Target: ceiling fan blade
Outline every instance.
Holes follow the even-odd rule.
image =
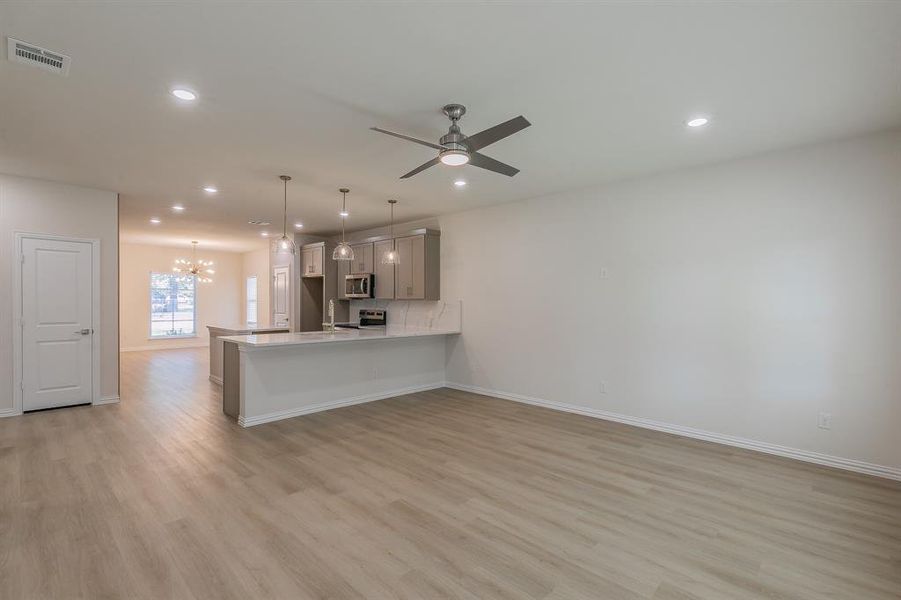
[[[468,164],[506,175],[511,177],[517,174],[520,170],[511,166],[479,153],[474,152],[470,154],[470,159]]]
[[[436,157],[402,176],[401,177],[402,179],[411,177],[416,174],[439,163],[440,159]]]
[[[483,148],[515,133],[531,125],[532,124],[521,115],[505,122],[467,137],[465,143],[470,152],[475,152]]]
[[[382,129],[375,127],[370,127],[371,130],[379,132],[416,143],[435,149],[440,150],[444,149],[442,146],[426,141],[415,138],[401,134]]]

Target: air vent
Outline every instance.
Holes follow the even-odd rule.
[[[13,62],[17,62],[36,67],[65,76],[68,75],[71,59],[67,56],[30,44],[8,37],[8,59]]]
[[[266,226],[271,225],[271,222],[264,220],[251,220],[247,223],[253,225]]]

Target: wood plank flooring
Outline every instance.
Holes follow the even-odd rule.
[[[436,390],[243,429],[221,415],[219,388],[206,380],[206,351],[193,349],[122,354],[122,404],[44,412],[0,421],[0,599],[134,598],[161,599],[453,598],[476,599],[864,599],[901,598],[901,484],[640,429],[451,390]]]

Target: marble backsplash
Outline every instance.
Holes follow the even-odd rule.
[[[364,300],[351,300],[350,305],[350,321],[359,322],[359,310],[364,309],[386,309],[387,326],[392,327],[401,327],[424,330],[457,331],[462,331],[462,301],[411,301],[366,299]]]

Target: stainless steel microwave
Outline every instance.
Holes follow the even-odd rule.
[[[374,297],[374,277],[372,273],[357,273],[345,275],[345,297],[350,298],[370,298]]]

